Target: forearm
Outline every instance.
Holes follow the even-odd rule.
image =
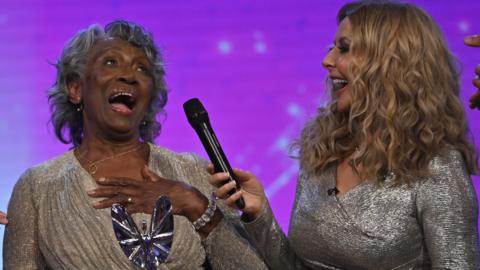
[[[203,241],[203,244],[207,253],[207,257],[213,269],[268,269],[264,262],[259,256],[254,248],[250,244],[246,238],[246,234],[241,225],[238,217],[233,217],[226,215],[222,219]]]
[[[249,236],[250,241],[271,269],[307,269],[307,267],[295,253],[293,249],[291,248],[288,240],[275,219],[268,203],[266,203],[263,208],[260,216],[253,221],[244,224],[246,230]]]

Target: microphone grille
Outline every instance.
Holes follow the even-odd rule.
[[[187,100],[183,105],[184,110],[188,120],[191,125],[196,125],[202,122],[207,122],[208,120],[208,116],[207,112],[202,104],[198,98],[194,98]]]

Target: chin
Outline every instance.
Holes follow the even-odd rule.
[[[130,139],[138,135],[138,126],[134,126],[129,123],[112,123],[109,125],[109,129],[111,137],[115,137],[119,139]]]
[[[352,103],[351,99],[350,94],[349,92],[345,92],[345,93],[341,95],[337,101],[337,110],[341,112],[345,112],[349,111]]]
[[[348,100],[342,99],[338,99],[337,102],[336,107],[337,111],[344,112],[345,112],[349,111],[351,106],[351,102]]]

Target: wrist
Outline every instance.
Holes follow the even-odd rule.
[[[198,231],[199,229],[203,227],[211,221],[217,209],[216,199],[213,193],[208,201],[208,205],[204,212],[203,212],[199,218],[192,222],[194,229]]]
[[[221,221],[223,219],[223,215],[221,211],[218,209],[216,209],[216,210],[210,221],[204,226],[202,227],[198,230],[197,231],[202,239],[202,240],[206,238],[217,226]]]
[[[206,211],[209,202],[207,197],[206,197],[201,193],[197,191],[194,191],[193,194],[189,194],[187,198],[190,198],[189,203],[184,209],[185,209],[185,217],[191,222],[193,222],[202,216],[202,214]]]
[[[260,217],[267,202],[266,198],[262,198],[260,204],[259,202],[258,207],[255,207],[247,208],[242,211],[241,220],[246,223],[251,222],[259,218]]]
[[[202,196],[207,202],[207,207],[200,207],[197,209],[203,209],[199,215],[198,211],[192,216],[195,220],[190,220],[194,229],[198,232],[202,239],[206,238],[209,234],[220,222],[223,217],[221,210],[217,209],[216,198],[213,192],[208,200],[202,194]],[[198,218],[194,218],[198,216]],[[203,204],[198,204],[201,205]]]

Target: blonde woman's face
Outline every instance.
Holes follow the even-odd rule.
[[[335,36],[333,45],[323,60],[323,65],[329,72],[329,78],[332,84],[332,93],[333,99],[337,101],[337,107],[339,111],[348,111],[352,103],[352,98],[349,86],[349,82],[352,77],[349,73],[349,67],[352,57],[350,51],[350,46],[352,38],[351,24],[347,16],[339,25]]]

